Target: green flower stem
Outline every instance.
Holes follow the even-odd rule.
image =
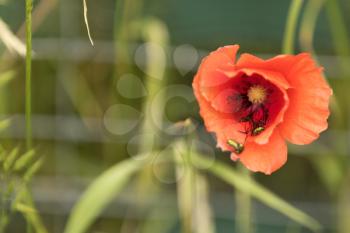
[[[32,43],[32,30],[31,32],[32,26],[32,12],[33,4],[32,0],[26,0],[26,23],[25,21],[26,27],[26,70],[25,93],[25,104],[26,138],[26,146],[28,150],[31,148],[32,144],[32,136],[31,113],[31,75]],[[32,228],[28,218],[26,218],[27,222],[27,233],[31,233],[32,232]]]
[[[32,34],[31,30],[32,26],[32,16],[31,18],[32,9],[33,5],[32,0],[26,0],[26,71],[25,92],[25,108],[26,130],[26,143],[27,149],[30,149],[32,145],[32,135],[31,114],[31,80],[32,46]]]
[[[289,8],[288,13],[285,29],[284,34],[282,50],[282,53],[289,54],[295,53],[294,52],[294,40],[296,32],[296,28],[299,14],[300,14],[301,9],[303,1],[304,0],[292,0],[292,1]]]

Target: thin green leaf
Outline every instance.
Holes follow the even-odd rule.
[[[282,49],[282,53],[291,54],[295,53],[294,52],[294,42],[296,31],[298,18],[302,8],[303,0],[291,0],[291,3],[288,12],[288,14],[285,28]]]
[[[18,202],[20,203],[16,203],[14,207],[14,209],[22,213],[30,214],[37,213],[37,211],[33,208],[32,207],[27,205],[23,203]]]
[[[4,169],[6,172],[9,171],[17,158],[19,154],[19,152],[18,154],[19,148],[17,147],[13,149],[6,157],[4,163]]]
[[[27,171],[25,173],[23,177],[23,179],[25,182],[29,182],[35,173],[39,170],[42,165],[44,161],[44,157],[40,157],[34,164],[33,162],[33,165],[29,167]]]
[[[31,195],[27,187],[21,191],[20,196],[18,200],[13,207],[16,210],[21,213],[25,218],[28,224],[33,227],[34,231],[34,232],[39,233],[48,233],[48,232],[39,215],[37,210],[35,209],[34,204],[32,200]],[[24,203],[20,202],[19,201],[19,200],[24,201]]]
[[[15,171],[19,171],[26,167],[31,162],[35,155],[35,150],[33,149],[30,150],[25,153],[26,154],[21,155],[19,159],[15,162],[14,169]]]
[[[32,16],[33,0],[25,0],[26,18],[25,22],[26,30],[26,45],[25,74],[25,112],[26,138],[25,136],[26,141],[26,145],[27,149],[30,149],[32,144],[32,119],[31,121],[32,111],[32,83],[31,81],[32,77],[32,45]]]
[[[87,189],[74,207],[70,216],[66,227],[64,233],[81,233],[86,232],[89,227],[102,211],[124,187],[128,182],[133,174],[141,168],[146,161],[142,160],[129,159],[115,165],[106,171],[95,180]]]
[[[288,203],[277,196],[265,188],[254,181],[247,178],[235,171],[232,167],[228,166],[221,162],[217,161],[213,164],[211,160],[202,155],[192,154],[192,161],[197,164],[204,167],[208,166],[208,171],[241,191],[249,194],[268,206],[278,211],[291,219],[315,232],[321,231],[322,227],[319,222],[307,214]]]

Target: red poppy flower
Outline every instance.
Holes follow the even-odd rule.
[[[281,167],[287,161],[287,153],[286,140],[292,143],[301,145],[310,143],[319,137],[319,133],[327,129],[327,119],[329,115],[329,101],[332,91],[322,76],[322,68],[316,66],[310,55],[306,53],[295,55],[279,55],[266,61],[249,54],[242,54],[237,62],[234,62],[239,45],[233,45],[220,48],[204,58],[194,79],[193,84],[194,92],[200,107],[200,114],[204,120],[207,131],[214,132],[217,138],[217,146],[226,151],[230,151],[232,160],[239,160],[250,170],[270,174]]]

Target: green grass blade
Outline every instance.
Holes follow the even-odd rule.
[[[9,171],[17,158],[19,154],[18,151],[19,153],[19,148],[17,147],[13,149],[6,157],[3,165],[6,172]]]
[[[203,156],[195,154],[192,154],[192,161],[204,167],[208,166],[208,171],[212,173],[219,178],[223,180],[237,189],[250,195],[263,203],[271,208],[276,210],[298,223],[307,228],[315,232],[319,232],[323,227],[313,218],[307,214],[288,203],[277,196],[265,188],[254,181],[247,178],[237,172],[230,166],[224,164],[224,163],[217,161],[212,165],[212,161]]]
[[[128,159],[115,165],[106,171],[95,180],[87,189],[77,203],[73,208],[67,224],[64,233],[81,233],[86,232],[89,227],[102,211],[124,187],[128,182],[133,174],[141,168],[145,161],[143,160]]]
[[[288,14],[285,29],[283,41],[282,53],[291,54],[295,53],[294,52],[294,42],[298,18],[300,13],[303,2],[303,0],[291,0],[291,3],[288,12]]]
[[[22,190],[18,195],[18,196],[14,202],[12,208],[22,214],[26,220],[28,224],[27,229],[31,229],[30,232],[32,229],[37,233],[48,233],[48,232],[45,226],[42,221],[38,212],[34,205],[31,195],[31,194],[27,186],[25,186]]]
[[[25,182],[29,182],[33,176],[41,167],[44,161],[44,157],[42,157],[40,158],[28,168],[23,177],[23,178]]]
[[[30,149],[32,142],[32,134],[31,113],[32,115],[31,100],[32,96],[31,95],[31,80],[32,58],[32,12],[33,4],[32,0],[26,0],[26,61],[26,68],[25,91],[25,101],[26,135],[26,143],[27,149]]]
[[[34,157],[35,155],[35,150],[33,149],[30,150],[25,153],[26,154],[21,155],[19,159],[15,162],[14,169],[16,171],[22,170],[24,168],[29,164]]]

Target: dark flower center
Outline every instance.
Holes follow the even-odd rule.
[[[282,92],[275,85],[258,75],[248,76],[244,74],[239,77],[235,77],[232,85],[235,93],[229,97],[228,101],[233,102],[233,111],[232,113],[237,121],[243,124],[244,131],[240,132],[250,136],[256,136],[263,132],[273,121],[283,106],[284,102]]]

